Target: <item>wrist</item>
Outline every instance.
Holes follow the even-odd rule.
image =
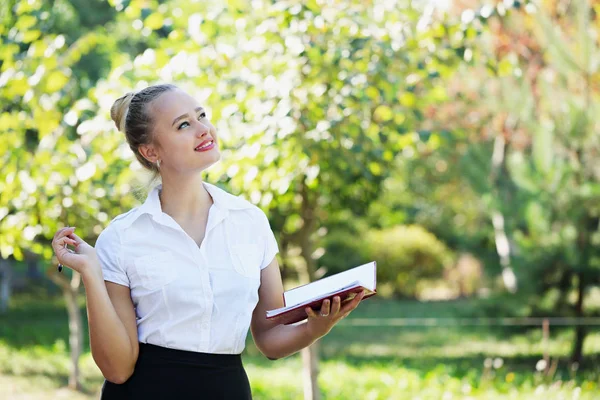
[[[84,283],[91,281],[103,281],[103,275],[102,270],[99,263],[91,263],[83,268],[81,272],[81,276]]]
[[[306,322],[308,323],[303,324],[304,332],[306,338],[309,342],[309,344],[311,344],[315,342],[325,335],[327,333],[323,333],[316,331],[315,332],[314,326],[310,322]]]

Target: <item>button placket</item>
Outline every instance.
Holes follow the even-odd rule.
[[[209,212],[205,234],[201,244],[199,247],[194,242],[194,248],[192,253],[197,261],[198,268],[200,268],[203,276],[202,283],[204,298],[204,302],[207,311],[204,315],[203,321],[200,322],[201,336],[200,344],[206,348],[209,346],[211,334],[211,323],[212,311],[214,304],[214,298],[210,281],[210,275],[208,265],[208,259],[205,254],[206,250],[206,244],[209,236],[214,227],[216,226],[225,218],[226,214],[217,206],[214,203],[209,210]],[[207,266],[202,269],[202,265]]]
[[[212,289],[210,285],[210,278],[208,268],[201,268],[203,277],[202,282],[202,291],[204,295],[205,312],[202,320],[200,324],[201,334],[201,345],[206,349],[210,342],[210,320],[212,316],[213,302],[213,296]],[[202,262],[206,265],[206,259],[202,253],[202,249],[196,246],[195,253],[195,257],[199,258],[199,268]],[[203,242],[206,240],[206,234]]]
[[[201,274],[200,282],[204,296],[205,313],[200,323],[200,348],[206,350],[210,342],[210,319],[212,315],[213,299],[212,289],[210,285],[210,280],[208,268],[202,268],[202,265],[206,265],[206,258],[203,256],[202,251],[208,232],[206,232],[200,248],[196,243],[170,216],[163,214],[163,221],[159,221],[164,225],[173,229],[181,233],[184,237],[196,263],[197,268],[200,270]],[[212,206],[211,206],[207,223],[208,228],[211,217]]]

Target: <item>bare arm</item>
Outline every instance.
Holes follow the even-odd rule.
[[[138,355],[139,349],[137,337],[137,328],[134,309],[130,295],[130,289],[124,286],[104,281],[101,267],[94,248],[73,233],[74,228],[64,228],[57,232],[53,241],[53,247],[59,262],[81,274],[85,288],[91,349],[93,358],[106,379],[117,384],[125,382],[132,374]],[[64,247],[65,243],[74,246],[76,252],[70,252]]]
[[[261,352],[270,359],[276,359],[288,356],[308,346],[329,332],[336,323],[352,311],[359,303],[364,294],[359,295],[342,307],[338,296],[334,297],[332,305],[329,300],[325,300],[318,316],[310,307],[306,310],[309,316],[307,322],[296,325],[279,325],[275,322],[266,318],[266,311],[272,309],[283,307],[283,287],[278,263],[275,258],[269,265],[261,271],[261,285],[259,289],[259,301],[253,313],[251,325],[252,334],[256,345]]]
[[[135,313],[130,294],[130,288],[110,282],[83,278],[86,291],[88,319],[92,356],[106,379],[117,384],[123,383],[132,375],[139,351]]]

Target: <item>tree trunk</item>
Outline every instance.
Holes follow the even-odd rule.
[[[586,327],[582,325],[577,325],[575,333],[575,339],[571,361],[580,364],[583,358],[583,346],[586,335],[587,334]],[[579,272],[577,275],[578,279],[578,294],[577,301],[575,307],[575,313],[577,318],[583,318],[583,303],[585,291],[585,281],[583,272]]]
[[[65,298],[69,320],[69,341],[71,360],[71,369],[68,384],[69,388],[76,390],[82,390],[80,371],[79,364],[79,360],[83,350],[83,323],[81,313],[79,309],[77,300],[79,295],[79,290],[81,282],[81,278],[79,273],[72,271],[72,276],[70,282],[66,276],[55,272],[53,267],[48,275],[52,281],[58,285],[62,290]]]
[[[10,263],[6,260],[0,259],[0,313],[5,313],[8,309],[11,293],[11,283],[12,273]]]
[[[576,273],[577,281],[577,298],[575,306],[575,316],[580,319],[585,316],[584,309],[584,300],[586,287],[589,283],[586,280],[586,269],[590,268],[592,245],[590,241],[591,235],[597,228],[599,220],[588,215],[584,215],[583,220],[579,223],[580,231],[578,239],[578,248],[581,255],[579,262],[579,268],[584,268]],[[575,329],[575,340],[571,360],[574,363],[580,364],[583,359],[583,346],[585,338],[587,334],[587,328],[583,325],[577,325]]]
[[[559,297],[556,303],[555,311],[559,313],[563,313],[567,309],[571,307],[568,304],[568,296],[571,286],[571,282],[572,276],[571,271],[562,265],[558,263],[556,265],[557,270],[559,268],[564,270],[560,280],[557,285],[559,290]]]
[[[314,344],[306,348],[301,351],[303,367],[304,397],[305,400],[316,400],[320,399],[320,392],[318,384],[319,364],[319,349],[318,342],[315,342]]]
[[[505,221],[504,216],[499,208],[492,211],[492,221],[494,229],[495,244],[502,268],[502,276],[505,288],[512,293],[517,292],[517,280],[511,265],[510,258],[510,244],[505,229]],[[506,142],[502,134],[498,134],[495,138],[492,159],[492,166],[490,178],[492,188],[496,188],[498,193],[500,190],[499,178],[502,173],[505,160],[506,146]]]
[[[317,203],[311,200],[306,186],[303,179],[301,190],[302,199],[301,214],[303,225],[298,233],[297,237],[300,248],[303,261],[304,270],[299,276],[304,280],[303,284],[311,282],[315,279],[316,263],[312,257],[313,251],[313,245],[311,236],[315,229],[315,222],[314,207]],[[303,363],[304,391],[304,400],[321,400],[320,391],[318,386],[319,360],[318,343],[315,343],[301,351]]]

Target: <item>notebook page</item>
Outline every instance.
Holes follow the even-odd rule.
[[[358,282],[356,281],[344,287],[338,289],[340,290],[336,290],[326,293],[325,293],[313,298],[307,299],[305,301],[293,305],[267,311],[267,317],[279,314],[296,307],[302,304],[307,305],[316,300],[323,298],[329,297],[344,290],[360,286]]]
[[[322,294],[336,291],[355,282],[359,282],[359,284],[371,290],[375,290],[376,283],[375,280],[375,262],[371,262],[314,282],[289,290],[284,293],[284,298],[286,307],[291,307],[313,298],[320,297]]]

